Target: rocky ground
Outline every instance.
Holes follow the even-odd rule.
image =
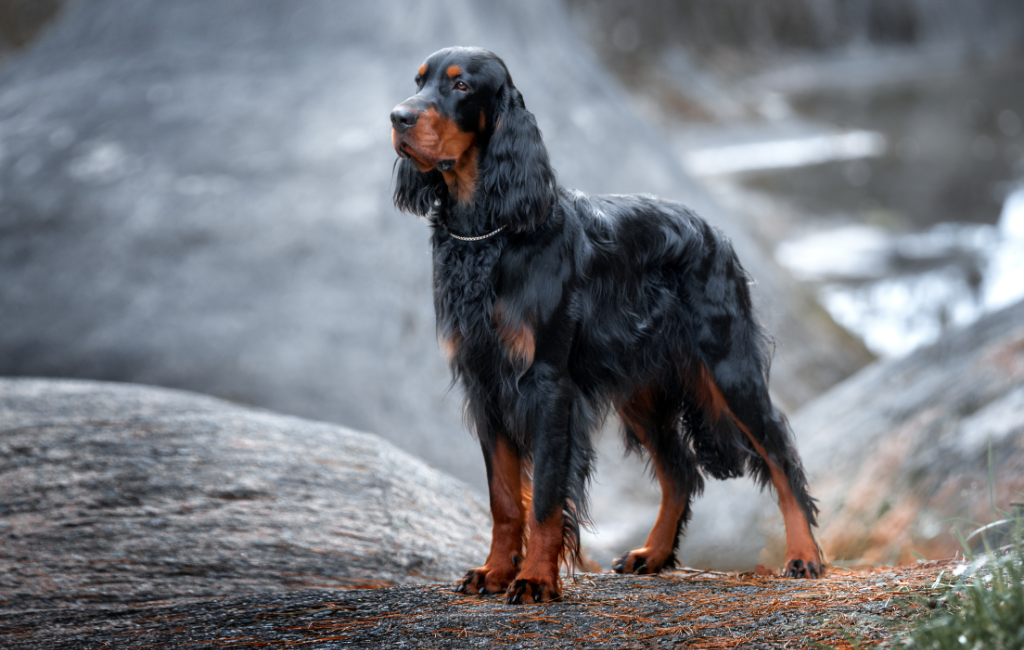
[[[0,618],[0,644],[7,648],[61,647],[71,649],[134,647],[159,648],[303,647],[332,648],[659,648],[663,647],[744,648],[864,647],[889,644],[910,619],[927,611],[931,585],[949,563],[933,562],[898,569],[886,568],[869,571],[835,570],[822,581],[796,581],[745,573],[725,573],[684,570],[661,576],[621,576],[609,574],[580,574],[567,582],[564,601],[540,606],[507,606],[497,597],[469,597],[452,592],[449,584],[346,591],[314,590],[199,600],[174,604],[122,605],[114,608],[24,612]]]

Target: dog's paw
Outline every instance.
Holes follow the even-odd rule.
[[[541,603],[561,600],[561,588],[556,578],[542,577],[535,578],[520,578],[514,581],[508,588],[506,592],[506,604],[526,604]]]
[[[823,573],[821,564],[816,560],[807,560],[796,558],[788,561],[783,571],[783,577],[794,578],[804,578],[809,579],[822,577]]]
[[[454,591],[474,595],[497,594],[505,592],[517,572],[514,568],[503,570],[493,569],[485,566],[469,570],[459,584],[455,586]]]
[[[612,568],[616,573],[625,574],[651,574],[658,573],[664,569],[670,557],[662,557],[645,547],[627,552],[614,562]]]

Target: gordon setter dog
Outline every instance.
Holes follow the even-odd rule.
[[[391,112],[393,145],[399,157],[394,202],[400,210],[427,217],[432,229],[434,301],[439,342],[465,392],[467,421],[478,436],[485,460],[493,524],[491,549],[484,566],[470,570],[455,589],[475,594],[505,593],[509,603],[551,601],[561,597],[560,563],[578,559],[580,525],[587,520],[586,490],[595,458],[591,436],[613,409],[621,420],[627,449],[648,454],[662,492],[660,512],[644,546],[625,553],[612,566],[618,573],[655,573],[675,565],[680,536],[690,516],[690,500],[702,492],[705,474],[722,480],[751,473],[762,486],[774,486],[787,529],[787,577],[819,577],[822,559],[811,531],[817,512],[786,419],[771,403],[767,386],[770,355],[767,338],[754,317],[747,277],[726,237],[683,205],[647,196],[590,196],[558,186],[539,129],[501,59],[487,50],[456,47],[434,52],[414,77],[418,92]]]

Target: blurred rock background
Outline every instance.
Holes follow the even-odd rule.
[[[102,379],[180,388],[373,432],[483,491],[486,486],[478,448],[460,423],[461,400],[435,347],[427,228],[391,206],[390,108],[415,91],[410,78],[427,54],[450,44],[477,44],[500,53],[538,120],[562,183],[589,192],[649,192],[690,204],[730,235],[752,276],[759,313],[778,340],[772,384],[776,398],[791,414],[878,356],[897,359],[1024,296],[1024,166],[1024,10],[1009,0],[972,2],[806,2],[799,0],[536,2],[337,2],[96,0],[81,2],[0,1],[0,375]],[[777,527],[771,498],[736,481],[713,484],[698,505],[681,558],[700,567],[745,568],[771,555]],[[645,536],[658,501],[639,461],[622,462],[613,423],[600,438],[599,472],[593,493],[597,531],[586,544],[601,564]],[[814,436],[816,467],[829,467],[828,443]],[[840,559],[854,561],[866,552],[862,545]],[[1012,429],[1009,450],[1024,447]],[[796,427],[801,441],[818,434]]]

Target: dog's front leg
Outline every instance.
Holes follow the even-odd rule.
[[[507,588],[506,599],[509,604],[548,602],[561,599],[561,582],[559,572],[559,562],[563,552],[563,522],[562,507],[539,518],[536,510],[531,508],[529,521],[530,531],[526,559],[516,580]]]
[[[525,517],[521,479],[522,466],[519,454],[505,436],[491,431],[481,437],[487,474],[493,526],[490,552],[484,566],[469,570],[461,582],[456,586],[455,591],[472,594],[503,593],[515,577],[522,560],[522,552]]]
[[[568,505],[569,487],[572,477],[573,436],[569,432],[569,410],[570,396],[564,379],[545,377],[545,367],[535,365],[531,385],[521,386],[520,400],[526,400],[521,412],[530,414],[529,427],[532,431],[533,453],[533,496],[528,515],[529,532],[525,559],[517,578],[506,591],[508,604],[545,602],[561,599],[560,561],[564,553],[565,522],[564,511]]]

